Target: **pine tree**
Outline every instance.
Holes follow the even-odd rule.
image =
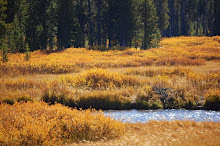
[[[118,31],[119,35],[119,40],[120,46],[122,46],[127,47],[129,42],[131,39],[132,32],[133,30],[132,25],[133,22],[132,9],[133,11],[132,7],[131,0],[121,0],[119,4],[119,33]]]
[[[1,44],[2,54],[2,61],[5,62],[3,63],[8,62],[8,48],[7,44],[5,40],[3,40]]]
[[[40,4],[38,0],[31,0],[33,1],[28,1],[28,6],[27,15],[28,13],[26,24],[26,40],[27,40],[30,47],[30,50],[33,51],[38,49],[42,49],[40,47],[40,34],[42,33],[43,29],[42,25],[40,23],[40,15],[39,10]]]
[[[101,44],[101,0],[97,0],[96,7],[97,5],[97,45],[100,46]]]
[[[197,3],[198,5],[198,0],[188,0],[187,3],[187,35],[193,36],[198,35],[198,29],[197,25],[198,26],[197,16],[198,11],[197,8],[198,10]]]
[[[158,26],[163,37],[164,35],[165,37],[165,33],[164,31],[168,28],[170,21],[169,23],[170,16],[168,15],[169,11],[168,4],[168,0],[155,0],[156,10],[157,8],[157,14],[159,18],[158,22]]]
[[[220,1],[219,0],[215,0],[215,11],[214,15],[215,13],[214,27],[214,31],[215,35],[220,35]]]
[[[40,23],[39,26],[40,24],[42,28],[42,32],[40,32],[39,37],[40,48],[41,50],[45,50],[47,49],[48,39],[48,24],[47,26],[48,17],[47,13],[46,13],[49,6],[51,0],[38,0],[39,2],[39,19]]]
[[[6,30],[7,26],[6,21],[5,22],[7,15],[5,13],[5,12],[7,9],[7,1],[5,0],[0,0],[0,40],[4,38],[6,34]]]
[[[116,46],[117,43],[119,39],[118,30],[119,32],[119,11],[120,13],[117,2],[119,1],[116,0],[108,0],[108,5],[107,16],[106,14],[107,18],[107,26],[108,38],[109,42],[108,42],[109,47]]]
[[[25,50],[25,59],[27,62],[30,58],[30,51],[28,43],[26,43]]]
[[[27,16],[28,5],[27,0],[16,0],[14,4],[14,10],[15,14],[14,15],[14,19],[12,23],[12,28],[9,35],[10,39],[10,41],[9,43],[11,48],[13,48],[13,51],[18,52],[24,52],[25,50],[25,46],[26,28],[26,23],[28,15]]]
[[[143,40],[143,27],[142,18],[140,14],[140,7],[142,4],[143,3],[139,0],[135,0],[134,2],[133,0],[134,20],[134,24],[133,28],[134,26],[133,38],[133,42],[132,42],[135,48],[136,48],[140,47]]]
[[[93,21],[94,17],[94,13],[92,11],[91,0],[88,0],[88,17],[87,15],[88,19],[88,28],[89,26],[88,34],[89,46],[93,46],[94,42],[94,25],[92,21]]]
[[[57,16],[58,4],[56,0],[50,0],[48,4],[48,9],[47,7],[46,13],[47,21],[46,19],[47,35],[47,40],[48,38],[47,45],[48,45],[50,50],[53,50],[57,44],[56,37],[57,39],[57,22],[58,24]]]
[[[141,16],[142,14],[142,21],[144,25],[144,34],[142,48],[145,49],[149,49],[149,48],[158,46],[160,37],[160,33],[159,31],[157,21],[158,23],[158,17],[156,11],[156,9],[152,1],[150,0],[146,0],[142,1]]]
[[[6,22],[8,23],[12,23],[14,18],[15,10],[15,0],[7,0],[7,10],[6,11],[7,15]]]
[[[181,32],[181,18],[180,20],[181,16],[181,0],[168,0],[168,5],[169,11],[170,21],[169,19],[170,24],[167,29],[166,31],[166,35],[169,36],[179,36]]]
[[[74,46],[78,48],[81,47],[85,47],[85,37],[86,31],[85,33],[86,17],[86,13],[85,6],[87,2],[82,0],[76,0],[75,8],[74,13],[74,27],[73,25],[74,31],[73,29],[74,35],[73,34],[74,38]]]
[[[73,16],[74,12],[72,0],[59,0],[58,3],[58,18],[57,16],[58,22],[57,38],[58,40],[58,48],[61,50],[65,48],[67,48],[71,47],[72,44],[71,39],[72,41],[72,36],[73,30],[72,32],[73,22]]]
[[[0,0],[0,48],[2,53],[1,57],[2,55],[2,60],[3,62],[7,62],[8,60],[7,52],[8,50],[7,44],[6,40],[7,41],[5,37],[7,30],[7,25],[5,19],[6,21],[7,15],[5,13],[7,9],[7,1],[5,0]]]

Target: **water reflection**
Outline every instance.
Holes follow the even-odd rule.
[[[137,122],[144,123],[151,120],[163,120],[167,121],[178,120],[188,120],[200,122],[203,121],[220,122],[220,112],[215,111],[195,110],[140,110],[142,111],[136,110],[132,110],[128,111],[104,111],[105,116],[109,116],[117,120],[121,120],[122,122],[135,123]]]

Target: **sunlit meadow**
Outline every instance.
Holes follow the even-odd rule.
[[[210,129],[213,139],[213,145],[220,136],[219,124],[215,123],[173,122],[151,122],[144,125],[125,125],[105,117],[100,113],[92,111],[78,111],[76,109],[86,109],[91,108],[106,110],[113,109],[117,110],[128,109],[177,109],[181,108],[190,109],[198,109],[219,110],[220,104],[220,37],[217,36],[213,37],[185,37],[163,38],[159,48],[155,48],[148,50],[141,50],[138,48],[128,48],[123,51],[115,50],[105,51],[93,50],[89,50],[85,48],[70,48],[61,52],[48,53],[41,51],[32,52],[29,62],[25,60],[25,54],[20,53],[14,54],[9,54],[9,62],[6,63],[0,62],[0,108],[0,129],[0,144],[5,145],[48,145],[68,143],[83,141],[100,140],[121,136],[126,133],[125,137],[111,142],[114,144],[123,140],[132,145],[131,141],[135,139],[130,134],[135,131],[140,140],[136,144],[143,144],[143,142],[148,142],[156,145],[158,141],[161,144],[176,145],[180,144],[183,137],[196,145],[205,144],[209,144],[205,138],[208,134]],[[138,129],[149,137],[148,141],[141,136]],[[153,132],[155,127],[159,127],[158,133]],[[107,144],[104,141],[96,144]],[[168,125],[168,129],[164,129],[164,125]],[[180,129],[181,134],[174,131]],[[189,128],[193,137],[187,136],[190,133]],[[63,106],[77,108],[71,109]],[[165,139],[167,133],[171,134]],[[198,132],[202,129],[204,133]],[[156,141],[151,140],[158,137]],[[193,136],[197,138],[195,142]],[[150,130],[151,135],[147,134]],[[198,143],[199,139],[203,142]],[[159,138],[161,133],[163,137]],[[164,143],[165,140],[170,142]]]

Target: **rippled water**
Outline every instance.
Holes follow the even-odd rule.
[[[104,111],[105,116],[109,116],[117,120],[121,120],[123,122],[132,123],[141,122],[139,123],[144,123],[151,120],[163,120],[167,121],[178,120],[187,120],[201,122],[201,121],[205,121],[220,122],[220,112],[215,111],[195,110],[139,110],[132,110],[128,111]]]

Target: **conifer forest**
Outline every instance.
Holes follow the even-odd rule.
[[[56,48],[60,50],[71,47],[105,46],[112,47],[116,46],[131,47],[141,47],[142,49],[146,49],[157,46],[161,37],[186,36],[207,36],[220,35],[220,0],[0,0],[0,33],[1,45],[8,45],[9,51],[16,52],[24,52],[27,46],[32,51],[40,49],[41,50],[52,49]]]

